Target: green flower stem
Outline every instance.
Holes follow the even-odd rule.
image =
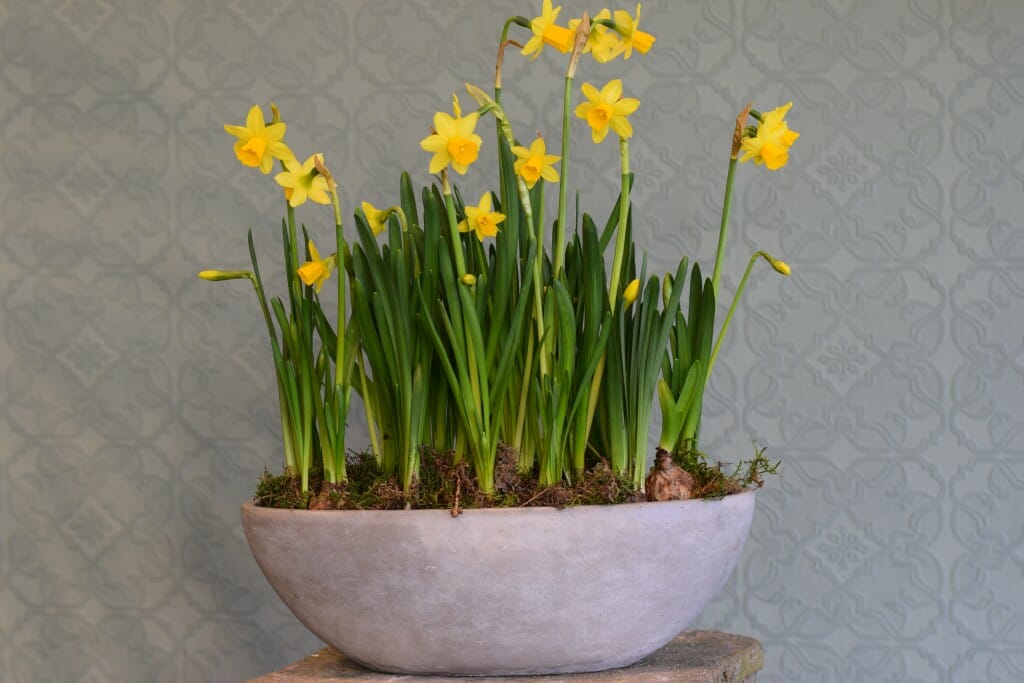
[[[734,157],[730,159],[723,203],[721,223],[715,262],[712,278],[712,284],[713,290],[717,297],[718,293],[721,271],[721,266],[724,256],[727,238],[728,224],[731,206],[737,158]]]
[[[293,314],[297,316],[297,307],[301,296],[299,280],[297,276],[297,272],[299,265],[296,231],[295,211],[289,202],[286,201],[287,209],[287,220],[289,236],[289,262],[286,266],[287,278],[290,284],[290,291],[292,298]]]
[[[742,294],[746,286],[754,265],[759,258],[763,258],[772,264],[773,258],[764,251],[758,251],[752,255],[745,270],[732,302],[723,323],[709,359],[705,377],[709,377],[731,321]]]
[[[630,206],[629,191],[629,175],[630,171],[628,139],[620,137],[620,160],[621,182],[618,223],[609,294],[609,303],[613,308],[618,298],[621,283],[626,239],[628,216]],[[604,378],[607,355],[605,351],[598,363],[592,378],[586,416],[586,430],[589,434],[597,410],[601,384]],[[576,467],[581,470],[583,453],[577,453]]]
[[[399,206],[392,206],[387,211],[388,216],[395,215],[398,219],[403,236],[403,241],[404,247],[412,252],[413,258],[413,266],[414,270],[413,275],[415,279],[419,279],[421,272],[421,266],[418,253],[412,240],[412,236],[409,232],[407,218],[403,209]]]
[[[458,278],[460,279],[467,273],[461,239],[456,218],[454,200],[452,196],[452,192],[446,169],[442,169],[441,173],[442,179],[442,186],[452,245]]]
[[[619,142],[620,151],[621,183],[619,209],[619,218],[616,236],[616,241],[609,292],[609,300],[613,308],[620,292],[626,238],[628,215],[630,206],[629,191],[629,147],[627,138],[620,137]]]
[[[503,56],[505,47],[508,40],[508,33],[513,24],[523,25],[527,28],[531,27],[529,21],[523,17],[519,16],[514,16],[508,18],[505,22],[501,33],[496,62],[494,89],[494,99],[500,106],[502,101],[501,98],[502,82],[501,78],[502,74]]]
[[[567,75],[565,80],[563,104],[560,175],[558,212],[553,245],[553,260],[552,269],[553,277],[557,278],[561,272],[564,261],[568,180],[570,148],[570,111],[571,105],[573,76]]]
[[[277,384],[279,403],[279,414],[281,423],[286,467],[296,472],[295,453],[289,418],[288,400],[278,371],[277,376]],[[273,347],[277,347],[278,343],[276,331],[268,304],[258,276],[250,273],[248,277],[253,287],[259,302]]]
[[[527,404],[530,388],[530,383],[529,379],[532,375],[532,369],[534,354],[535,337],[527,334],[526,366],[524,371],[521,385],[514,433],[509,445],[522,452],[522,445],[525,438],[525,421],[527,410]]]
[[[372,453],[378,464],[382,464],[382,458],[381,449],[376,427],[376,421],[373,396],[370,394],[364,364],[363,355],[360,351],[356,356],[360,374],[360,383],[370,440]]]
[[[542,295],[544,289],[542,285],[543,275],[543,225],[534,221],[529,191],[523,178],[517,174],[516,180],[522,215],[530,240],[537,245],[533,266],[533,288],[534,318],[537,330],[537,337],[540,341],[545,338],[544,314]],[[513,132],[505,112],[496,101],[490,100],[486,94],[478,88],[467,84],[467,89],[481,107],[481,111],[490,111],[498,121],[499,129],[511,148],[515,143]],[[539,351],[539,369],[542,377],[550,373],[550,347],[546,344],[541,344]],[[443,173],[442,178],[446,180],[447,176]],[[519,23],[517,16],[515,23]]]
[[[335,400],[341,400],[342,406],[334,406],[338,418],[335,424],[333,449],[334,461],[331,469],[336,478],[340,476],[342,481],[346,478],[345,465],[345,436],[348,402],[344,397],[349,391],[348,384],[346,357],[346,281],[345,256],[347,247],[344,236],[340,202],[336,188],[332,187],[330,192],[334,213],[336,228],[337,311],[335,362],[335,397],[329,404],[333,405]]]

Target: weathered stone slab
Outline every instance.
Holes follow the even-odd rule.
[[[465,678],[441,676],[416,676],[372,673],[351,662],[333,648],[325,648],[277,672],[251,679],[248,683],[332,683],[349,682],[384,683],[400,681],[406,683],[586,683],[754,683],[756,674],[763,666],[763,651],[759,642],[751,638],[715,631],[689,631],[678,637],[653,655],[630,667],[602,672],[556,676]]]

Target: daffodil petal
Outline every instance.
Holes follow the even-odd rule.
[[[273,168],[274,158],[269,154],[265,154],[261,157],[259,167],[262,173],[269,174]]]
[[[262,131],[265,127],[265,120],[261,108],[257,105],[253,105],[247,114],[246,123],[246,127],[253,132]]]
[[[268,144],[267,149],[268,153],[274,158],[283,160],[294,158],[294,154],[286,144],[280,141],[272,141]]]
[[[609,103],[613,103],[619,100],[622,94],[622,83],[620,79],[613,79],[604,86],[600,92],[600,96],[602,100]]]
[[[450,158],[445,152],[437,152],[432,158],[429,167],[429,174],[437,174],[448,165]]]
[[[240,138],[248,138],[250,135],[249,129],[243,126],[225,124],[224,129],[226,132]]]
[[[282,139],[286,130],[286,124],[282,122],[278,122],[265,127],[265,134],[268,139],[272,141],[278,141]]]
[[[614,130],[616,134],[623,138],[630,138],[633,134],[633,129],[631,123],[624,117],[613,117],[610,121],[610,127]]]
[[[438,135],[444,138],[448,138],[455,134],[457,129],[455,119],[446,113],[442,112],[436,112],[434,119],[434,127]]]
[[[467,115],[456,120],[455,123],[455,133],[471,139],[475,136],[473,132],[479,117],[479,113],[474,111]],[[478,144],[482,142],[478,136],[476,136]]]
[[[446,149],[446,140],[441,136],[436,134],[424,138],[420,143],[422,150],[433,152],[439,152]]]
[[[601,98],[601,94],[592,84],[585,82],[581,87],[582,94],[589,100],[593,102]]]

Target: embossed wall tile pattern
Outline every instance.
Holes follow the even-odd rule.
[[[1024,438],[1024,146],[1019,117],[1024,101],[1024,4],[1016,0],[648,0],[642,24],[659,37],[650,54],[601,68],[585,63],[579,81],[621,77],[643,104],[634,118],[635,229],[653,270],[666,270],[681,253],[710,263],[716,237],[733,111],[752,98],[763,108],[793,100],[791,123],[802,134],[785,171],[740,167],[723,289],[731,295],[750,252],[765,249],[793,264],[791,278],[756,271],[708,393],[704,446],[726,460],[746,457],[755,438],[783,461],[781,474],[759,494],[758,515],[740,567],[700,624],[755,635],[765,643],[767,683],[866,681],[1018,682],[1024,680],[1021,524]],[[316,640],[282,607],[249,555],[237,513],[262,465],[278,466],[277,405],[261,320],[245,286],[196,282],[200,268],[245,264],[245,229],[251,226],[267,280],[280,276],[276,243],[280,199],[271,179],[235,163],[222,123],[241,121],[252,102],[277,101],[289,122],[289,142],[301,156],[320,149],[342,182],[343,205],[390,203],[401,167],[427,183],[426,158],[418,146],[433,112],[467,81],[486,85],[492,77],[496,35],[507,11],[535,12],[534,0],[278,0],[0,0],[0,445],[0,681],[235,681],[279,666],[315,648]],[[560,119],[560,59],[526,62],[510,52],[505,71],[505,96],[519,136],[556,138]],[[614,144],[593,147],[586,130],[575,130],[571,180],[589,211],[603,218],[617,189]],[[315,236],[328,230],[327,214],[305,206],[298,211]],[[459,180],[467,196],[478,196],[492,179],[473,173]],[[356,418],[352,444],[367,440]]]

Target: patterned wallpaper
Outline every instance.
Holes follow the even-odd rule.
[[[791,126],[802,133],[788,168],[775,174],[741,167],[725,287],[732,288],[750,252],[762,247],[792,263],[792,278],[757,272],[710,390],[706,446],[725,460],[748,456],[754,437],[784,462],[781,475],[760,494],[755,526],[736,574],[700,623],[759,637],[767,648],[766,683],[854,681],[1007,682],[1024,680],[1024,533],[1020,513],[1024,482],[1024,332],[1024,145],[1018,116],[1024,104],[1024,1],[1007,0],[648,0],[642,24],[659,37],[653,52],[613,66],[584,65],[581,81],[621,77],[642,105],[635,117],[637,238],[660,270],[684,253],[712,259],[732,115],[750,98],[766,108],[792,99]],[[238,511],[261,467],[279,462],[271,365],[256,305],[245,287],[198,282],[201,267],[245,265],[245,227],[252,225],[265,265],[275,258],[280,206],[272,181],[235,163],[222,123],[241,121],[251,103],[276,99],[290,124],[289,141],[302,156],[320,149],[342,181],[344,204],[392,202],[400,167],[427,183],[427,156],[417,147],[430,118],[464,82],[489,83],[500,22],[509,11],[532,15],[538,2],[501,0],[3,0],[0,4],[0,378],[0,680],[18,683],[48,681],[189,683],[234,681],[278,667],[317,646],[265,585],[241,534]],[[558,135],[561,61],[546,55],[532,64],[510,57],[505,92],[518,132]],[[580,130],[571,177],[589,211],[605,216],[616,181],[614,145],[595,147]],[[300,214],[314,232],[328,230],[326,213],[303,207]],[[478,173],[462,181],[469,197],[491,180]]]

